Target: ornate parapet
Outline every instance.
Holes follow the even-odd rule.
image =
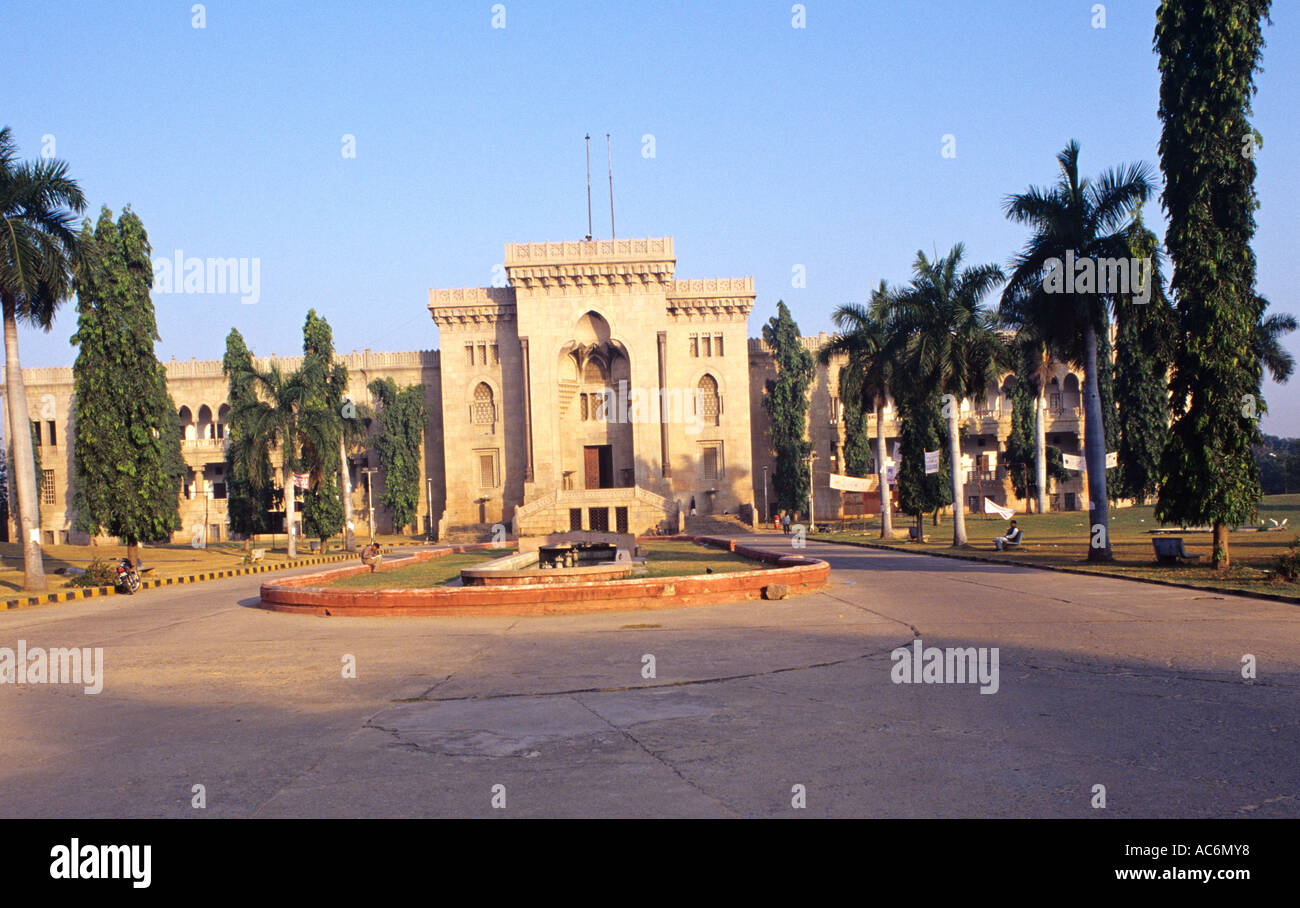
[[[429,308],[432,318],[439,328],[482,327],[494,325],[501,322],[513,322],[515,318],[515,290],[511,287],[476,287],[478,288],[434,289],[429,290]]]
[[[504,263],[511,286],[542,293],[580,291],[585,288],[615,292],[661,288],[672,281],[675,265],[672,236],[659,238],[506,244]]]
[[[753,307],[755,296],[752,277],[674,280],[667,287],[666,306],[670,315],[690,320],[697,319],[725,320],[746,319]]]

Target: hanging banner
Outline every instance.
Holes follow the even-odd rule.
[[[939,472],[940,462],[940,450],[930,452],[924,452],[925,466],[925,474],[934,474]]]
[[[983,497],[983,512],[989,514],[997,514],[1004,519],[1010,519],[1017,513],[1014,509],[1006,508],[999,505],[987,497]]]
[[[1118,452],[1108,452],[1106,455],[1105,465],[1107,469],[1118,468]]]
[[[293,473],[293,483],[295,488],[304,489],[308,489],[310,474],[308,473]]]
[[[830,473],[830,488],[843,491],[858,492],[867,492],[872,490],[869,478],[851,477],[846,475]]]
[[[886,482],[891,485],[897,484],[897,466],[892,464],[891,464],[886,467]]]
[[[1062,456],[1063,465],[1067,470],[1080,471],[1083,469],[1083,459],[1079,456],[1063,453]]]

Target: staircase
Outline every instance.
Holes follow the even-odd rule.
[[[685,521],[685,533],[689,535],[702,536],[718,536],[731,537],[739,535],[753,533],[754,529],[734,515],[701,515],[693,517],[687,517]]]

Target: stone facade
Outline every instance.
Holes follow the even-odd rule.
[[[663,238],[507,244],[504,264],[508,287],[430,290],[429,309],[439,330],[443,361],[442,409],[445,461],[466,467],[458,483],[449,483],[445,522],[452,528],[503,522],[530,534],[588,528],[638,532],[675,528],[681,512],[734,513],[752,503],[746,321],[754,301],[753,279],[676,280],[673,239]]]
[[[761,405],[766,380],[775,376],[771,353],[746,330],[755,297],[752,277],[678,280],[672,237],[505,245],[505,286],[429,290],[428,308],[439,335],[440,350],[350,353],[338,357],[349,370],[351,399],[369,401],[368,382],[390,376],[399,386],[423,384],[429,417],[421,466],[425,482],[420,518],[414,527],[394,527],[388,511],[375,506],[375,532],[437,532],[439,538],[480,535],[499,523],[526,535],[585,530],[638,533],[679,530],[688,513],[750,515],[763,509],[765,477],[774,473],[767,418]],[[203,529],[211,540],[227,539],[224,463],[227,381],[217,360],[166,363],[168,386],[185,428],[184,454],[189,470],[181,502],[182,529],[173,540],[190,542]],[[24,369],[30,415],[40,428],[42,466],[51,482],[42,495],[41,524],[45,543],[82,542],[72,530],[72,368]],[[999,456],[1010,429],[1009,375],[977,401],[964,401],[967,508],[978,511],[980,495],[1017,508],[1006,465]],[[817,519],[861,513],[862,495],[829,489],[829,474],[843,472],[844,423],[837,385],[842,359],[818,367],[810,399],[808,433],[814,445],[815,509]],[[1080,376],[1061,365],[1048,391],[1047,440],[1071,455],[1081,452]],[[360,445],[350,460],[357,535],[370,534],[365,468],[378,464]],[[1055,509],[1088,507],[1081,474],[1052,491]],[[898,433],[892,404],[884,410],[890,452]],[[829,339],[824,333],[801,341],[815,355]],[[375,502],[383,495],[383,470],[370,476]],[[276,359],[286,371],[298,368],[300,356]],[[878,497],[868,494],[868,512],[878,509]],[[866,421],[874,439],[875,414]]]

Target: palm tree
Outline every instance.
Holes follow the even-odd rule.
[[[871,409],[876,415],[876,466],[881,502],[881,539],[893,539],[891,502],[887,478],[884,409],[889,393],[888,389],[894,365],[888,353],[889,328],[883,313],[890,293],[884,279],[873,292],[870,308],[853,303],[838,307],[831,316],[839,333],[819,352],[819,361],[826,366],[835,355],[847,355],[848,361],[841,371],[841,396],[855,394],[861,410]]]
[[[257,485],[267,484],[270,478],[264,474],[270,448],[281,448],[286,532],[288,536],[288,558],[296,558],[296,508],[294,475],[300,465],[302,448],[324,450],[334,444],[338,416],[325,403],[311,399],[311,382],[301,371],[286,376],[277,363],[272,363],[266,371],[254,368],[241,378],[256,389],[257,395],[241,402],[231,414],[231,421],[247,426],[247,432],[231,443],[229,459]]]
[[[0,128],[0,301],[3,307],[8,417],[13,454],[12,470],[17,497],[18,524],[24,556],[24,587],[32,592],[46,589],[39,535],[39,511],[33,454],[26,429],[30,424],[18,345],[18,324],[20,320],[49,332],[58,306],[70,296],[72,267],[78,240],[75,223],[86,203],[79,185],[67,176],[67,163],[56,159],[19,163],[9,127]]]
[[[1034,447],[1036,502],[1038,513],[1046,513],[1048,508],[1046,437],[1045,429],[1046,413],[1046,387],[1057,360],[1045,338],[1030,325],[1024,325],[1016,332],[1015,343],[1021,347],[1023,359],[1028,369],[1027,378],[1032,382],[1035,393]]]
[[[1033,233],[1022,252],[1013,260],[1014,269],[1002,298],[1002,317],[1016,327],[1030,325],[1046,339],[1052,348],[1064,352],[1071,361],[1082,362],[1084,373],[1085,456],[1089,499],[1092,510],[1088,561],[1113,561],[1109,538],[1105,437],[1098,381],[1098,332],[1109,330],[1111,298],[1094,284],[1089,291],[1074,292],[1073,275],[1067,275],[1068,292],[1047,292],[1047,275],[1062,262],[1128,258],[1131,218],[1154,191],[1149,168],[1143,163],[1106,171],[1094,182],[1078,176],[1079,144],[1072,140],[1057,157],[1061,177],[1052,188],[1031,187],[1027,192],[1006,197],[1003,209],[1010,220],[1032,226]]]
[[[1008,348],[998,331],[995,313],[981,305],[985,297],[1005,279],[1000,267],[991,264],[961,268],[965,246],[959,242],[948,255],[932,262],[918,250],[911,285],[892,294],[884,305],[892,327],[893,345],[900,348],[903,367],[916,383],[947,395],[943,410],[947,421],[954,522],[953,547],[966,545],[959,423],[961,401],[986,388],[989,381],[996,378],[1009,361]]]
[[[1263,320],[1259,328],[1256,344],[1256,350],[1261,362],[1273,380],[1280,384],[1286,383],[1295,370],[1295,359],[1280,343],[1280,336],[1296,330],[1298,323],[1293,315],[1285,313],[1276,313]],[[1270,304],[1267,299],[1259,296],[1260,312],[1266,311]]]

